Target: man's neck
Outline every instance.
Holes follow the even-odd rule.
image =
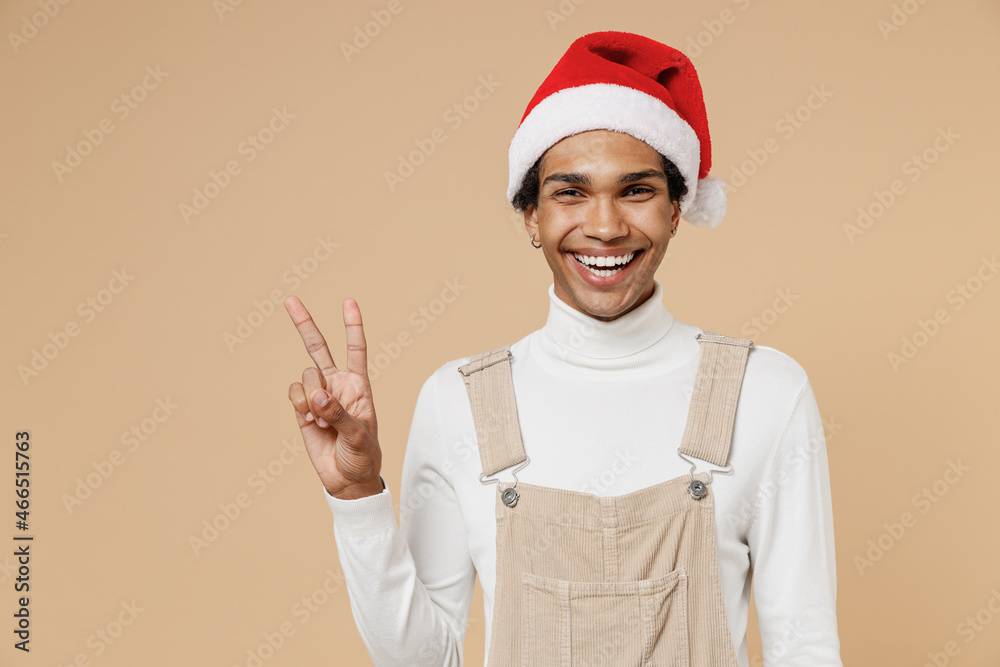
[[[557,346],[569,354],[575,354],[590,358],[609,359],[629,356],[648,348],[669,332],[674,319],[662,304],[662,286],[654,279],[650,295],[628,311],[611,320],[601,320],[579,310],[557,296],[554,283],[549,286],[550,308],[548,318],[543,331]]]

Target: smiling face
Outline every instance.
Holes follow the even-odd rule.
[[[646,143],[627,134],[605,130],[593,130],[567,137],[548,149],[540,162],[538,204],[524,208],[524,221],[529,234],[535,234],[553,274],[555,295],[570,306],[599,320],[613,320],[641,305],[654,291],[654,275],[664,256],[680,214],[679,205],[671,200],[660,154]],[[580,259],[591,265],[596,257],[600,258],[593,270],[586,268]],[[623,259],[626,266],[615,268]]]

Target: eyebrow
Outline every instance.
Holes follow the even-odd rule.
[[[667,179],[665,173],[659,170],[650,169],[643,171],[624,174],[619,178],[617,184],[621,185],[635,182],[641,180],[652,178],[657,178],[666,181]]]
[[[542,188],[551,181],[562,182],[579,184],[588,186],[592,185],[592,181],[587,174],[572,172],[574,173],[554,173],[545,178],[541,185]],[[645,179],[652,178],[656,178],[666,181],[666,176],[663,171],[652,169],[624,174],[619,177],[616,184],[621,185],[631,183]]]

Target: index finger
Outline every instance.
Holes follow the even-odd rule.
[[[321,372],[325,375],[337,369],[324,337],[319,330],[305,306],[297,297],[289,296],[284,301],[284,305],[297,329],[309,354]]]

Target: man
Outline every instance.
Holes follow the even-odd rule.
[[[483,586],[489,664],[688,664],[707,667],[747,665],[746,625],[752,573],[765,665],[841,665],[835,612],[836,584],[830,485],[822,423],[806,373],[792,358],[774,349],[678,322],[663,306],[664,288],[654,277],[682,216],[693,224],[714,228],[725,214],[725,192],[710,171],[710,143],[701,90],[693,65],[677,50],[638,35],[607,31],[576,39],[531,100],[511,145],[508,196],[553,272],[546,326],[511,344],[443,364],[424,383],[417,400],[403,464],[399,528],[384,481],[360,311],[353,299],[344,300],[348,367],[340,371],[302,303],[290,296],[285,304],[315,362],[288,391],[307,449],[324,486],[355,621],[376,665],[460,665],[475,576]]]

